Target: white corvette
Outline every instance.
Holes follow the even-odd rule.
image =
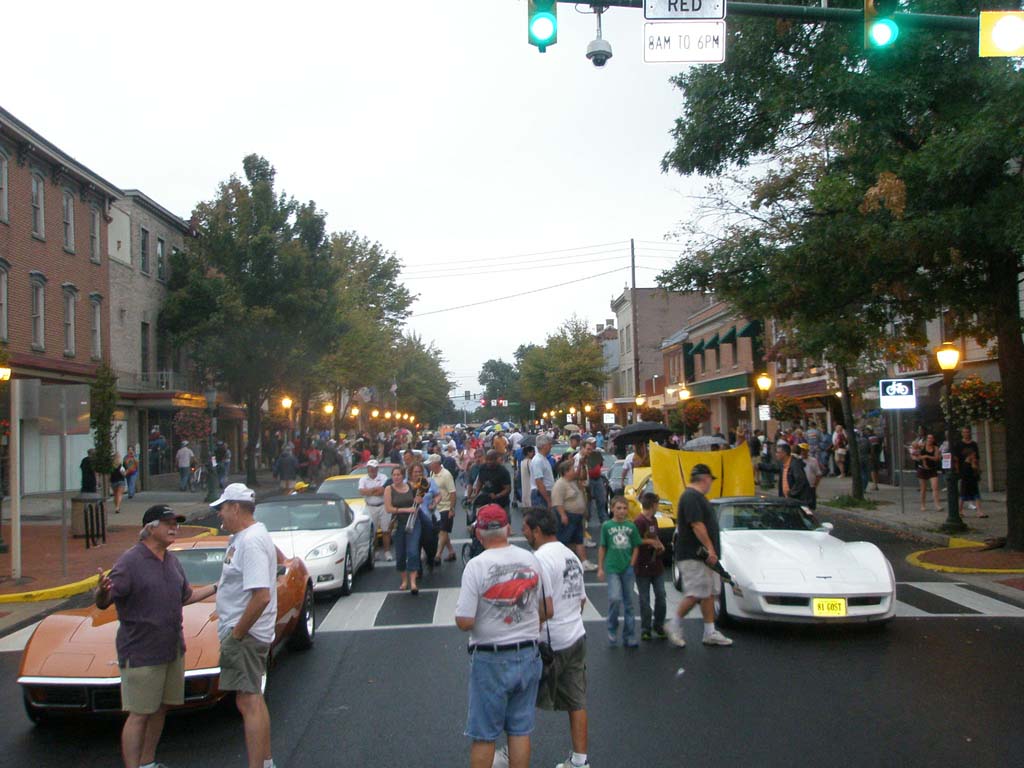
[[[314,592],[338,591],[347,596],[352,590],[355,572],[364,566],[368,569],[373,568],[373,522],[364,509],[355,510],[339,497],[332,494],[298,494],[271,498],[256,504],[255,518],[266,526],[274,542],[287,558],[296,557],[303,559],[313,583]]]
[[[736,497],[712,500],[719,517],[722,567],[733,577],[734,584],[723,584],[718,614],[723,618],[815,623],[885,622],[895,615],[895,579],[891,565],[876,545],[866,542],[844,542],[831,535],[832,524],[816,524],[796,501],[779,498]],[[679,568],[674,567],[675,588],[682,590]]]

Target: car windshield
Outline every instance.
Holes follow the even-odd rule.
[[[357,498],[360,496],[358,488],[359,482],[359,478],[337,478],[325,480],[319,487],[317,492],[319,493],[336,495],[343,498]]]
[[[221,574],[225,552],[225,548],[215,548],[211,547],[173,551],[179,561],[190,584],[195,585],[213,584],[219,581]]]
[[[342,516],[342,501],[320,499],[307,501],[285,502],[268,502],[257,504],[255,515],[256,520],[263,523],[270,532],[319,530],[336,529],[343,527]]]
[[[717,506],[719,517],[719,527],[723,530],[788,530],[803,531],[812,530],[816,527],[814,522],[804,514],[799,506],[750,502],[748,503],[725,503]]]
[[[614,486],[618,487],[622,485],[623,481],[625,462],[620,460],[614,463],[610,472],[609,477],[610,483]]]
[[[612,453],[602,453],[602,459],[603,469],[606,471],[611,469],[615,464],[617,460],[616,456]]]
[[[386,477],[390,477],[390,472],[393,467],[398,465],[390,463],[379,464],[379,471]],[[355,468],[349,473],[353,475],[367,475],[367,468],[364,464],[363,466]]]
[[[556,443],[552,445],[550,453],[554,456],[559,456],[563,455],[570,450],[570,445],[566,443]]]

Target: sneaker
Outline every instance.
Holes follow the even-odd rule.
[[[390,562],[394,560],[394,558],[393,554],[390,550],[386,553],[385,558],[385,560]]]
[[[675,627],[669,627],[666,631],[669,640],[675,647],[685,647],[686,643],[685,639],[679,629]]]
[[[585,548],[592,549],[597,547],[597,543],[593,539],[588,536],[585,541]]]
[[[496,750],[492,766],[492,768],[509,768],[509,758],[508,749],[507,745],[501,748]]]
[[[614,647],[617,645],[618,641],[617,637],[617,633],[609,632],[607,634],[609,646]]]
[[[555,768],[590,768],[589,762],[583,764],[579,766],[573,763],[570,755],[570,758],[567,758],[564,762],[557,764]]]
[[[598,566],[594,563],[588,560],[583,560],[582,567],[583,571],[588,572],[598,571]]]
[[[706,645],[729,646],[733,645],[733,641],[720,632],[719,630],[715,629],[715,630],[703,638],[703,643]]]
[[[652,641],[652,632],[645,630],[641,632],[641,641]]]
[[[669,636],[665,629],[662,627],[654,629],[654,636],[660,640],[666,640]]]

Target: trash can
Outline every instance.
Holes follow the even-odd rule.
[[[81,538],[87,535],[87,511],[91,519],[88,522],[93,526],[92,535],[97,536],[100,529],[99,525],[102,519],[102,531],[106,526],[106,514],[104,498],[98,493],[83,493],[71,498],[71,533],[73,537]]]

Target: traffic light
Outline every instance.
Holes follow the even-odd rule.
[[[530,44],[536,46],[541,53],[545,52],[547,46],[557,43],[557,0],[528,0],[528,40]]]
[[[866,49],[878,49],[888,47],[899,37],[899,27],[892,18],[898,7],[898,0],[864,0],[864,45]]]
[[[984,57],[1024,57],[1024,12],[1000,11],[987,12],[983,10],[980,14],[979,35],[979,56]]]

